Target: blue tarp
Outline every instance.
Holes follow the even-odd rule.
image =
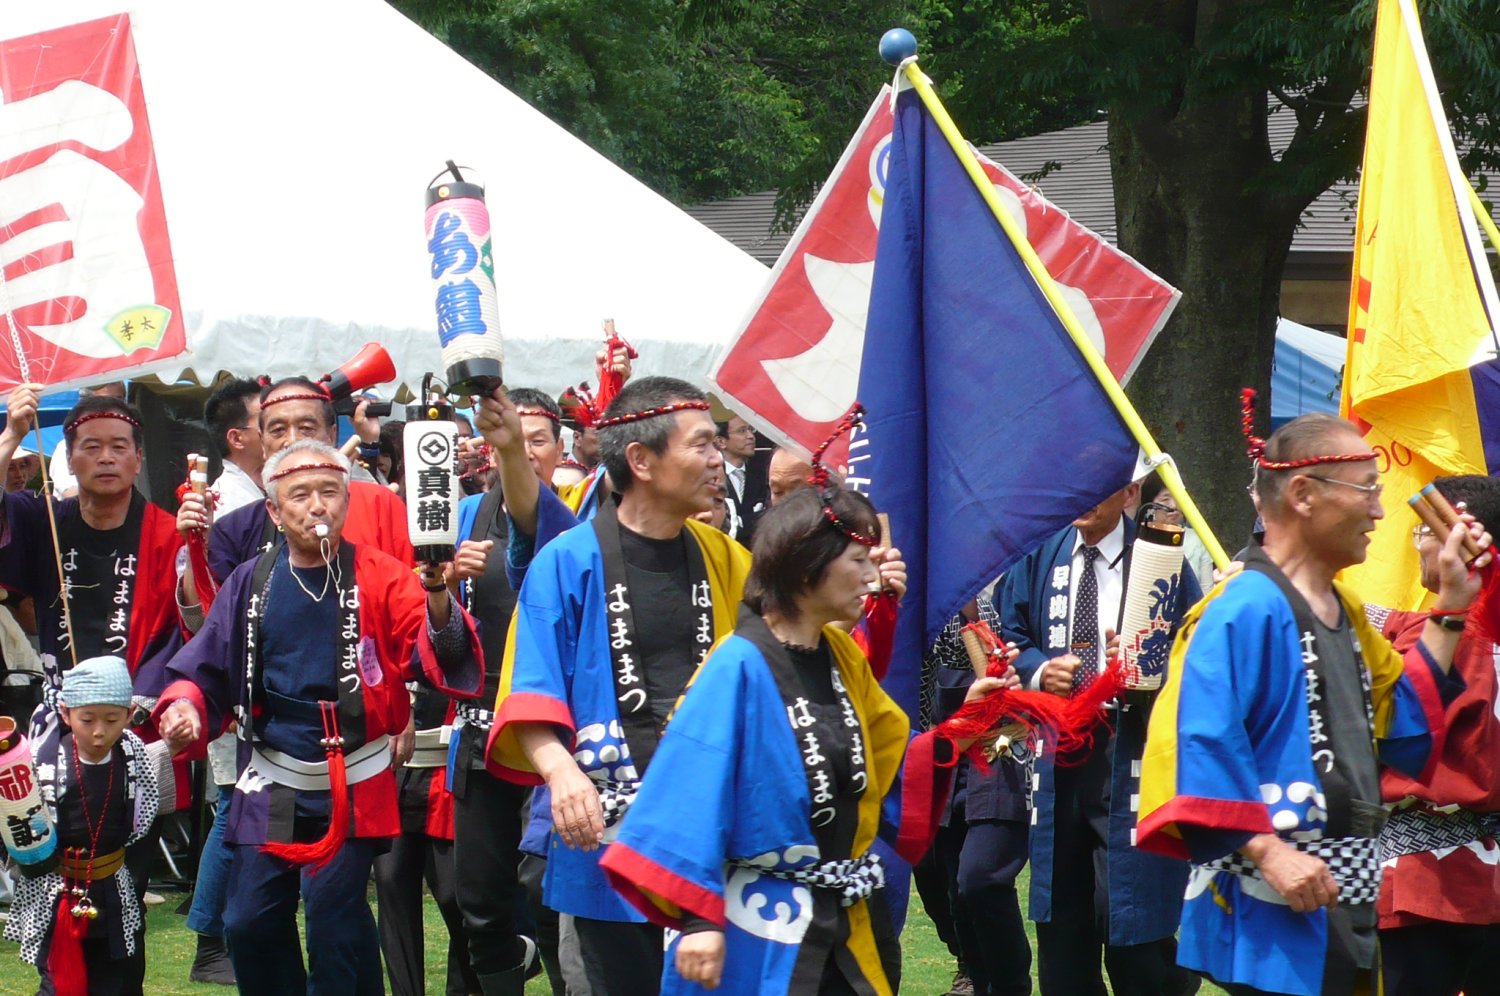
[[[63,436],[62,424],[66,415],[78,401],[79,397],[78,391],[47,394],[42,397],[39,410],[43,441],[43,456],[47,458],[61,441]],[[0,430],[5,423],[5,404],[0,400]],[[30,434],[23,445],[30,449],[35,448],[35,436]]]
[[[1281,319],[1278,325],[1271,384],[1271,418],[1273,429],[1302,414],[1313,412],[1338,413],[1341,371],[1344,363],[1346,342],[1344,338]]]

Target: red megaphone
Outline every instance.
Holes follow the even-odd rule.
[[[332,372],[324,375],[320,380],[327,384],[332,399],[335,403],[376,384],[392,381],[396,378],[396,370],[392,359],[384,347],[374,341],[365,344],[355,356]]]

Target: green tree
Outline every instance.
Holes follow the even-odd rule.
[[[394,5],[449,44],[455,51],[655,190],[682,203],[771,188],[815,150],[813,122],[798,91],[761,67],[746,48],[763,26],[752,20],[739,23],[726,36],[712,36],[688,27],[683,4],[675,0],[394,0]]]
[[[1237,389],[1247,384],[1268,390],[1282,275],[1298,220],[1312,200],[1336,181],[1357,175],[1363,148],[1363,102],[1370,69],[1375,1],[1336,5],[1325,0],[1063,0],[1017,3],[997,0],[987,12],[965,3],[963,16],[1004,26],[998,41],[1008,57],[997,59],[989,41],[960,41],[943,55],[959,78],[966,133],[983,139],[999,125],[985,120],[983,108],[1046,93],[1046,99],[1106,110],[1120,246],[1183,291],[1182,303],[1133,378],[1130,391],[1160,443],[1177,457],[1195,495],[1230,544],[1249,517],[1236,412]],[[1500,163],[1500,131],[1488,111],[1500,103],[1500,51],[1492,42],[1500,28],[1500,7],[1492,2],[1421,2],[1427,43],[1454,131],[1466,143],[1465,166],[1471,170]],[[1267,125],[1271,113],[1294,116],[1297,130],[1285,151],[1271,148]]]

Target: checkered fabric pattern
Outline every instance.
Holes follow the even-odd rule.
[[[841,893],[841,904],[846,907],[867,899],[878,889],[885,886],[884,868],[879,856],[868,851],[863,857],[830,860],[794,869],[770,869],[748,862],[733,862],[738,865],[774,877],[794,881],[817,888],[832,890]]]
[[[468,702],[457,702],[455,711],[456,717],[461,718],[466,725],[471,725],[483,729],[489,729],[492,724],[495,714],[491,710],[480,708]]]
[[[1461,809],[1448,813],[1441,813],[1413,806],[1392,811],[1379,839],[1381,861],[1389,861],[1404,855],[1458,847],[1483,838],[1500,840],[1500,813],[1476,813]]]
[[[639,782],[624,783],[611,781],[604,781],[599,784],[599,793],[604,827],[614,826],[624,816],[634,799],[639,787]]]
[[[1318,857],[1326,863],[1339,888],[1338,902],[1350,905],[1375,902],[1379,896],[1381,877],[1379,858],[1379,841],[1374,838],[1345,837],[1306,842],[1282,838],[1284,842],[1300,852]],[[1236,852],[1201,866],[1245,877],[1264,879],[1259,870],[1251,860]]]

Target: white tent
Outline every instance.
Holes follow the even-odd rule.
[[[767,276],[766,268],[607,161],[380,0],[267,0],[239,7],[197,0],[53,0],[8,4],[0,34],[9,38],[128,11],[132,22],[191,352],[182,367],[205,384],[221,369],[240,374],[319,374],[351,356],[364,341],[380,340],[394,356],[401,381],[413,384],[440,366],[423,223],[425,186],[449,158],[472,169],[487,186],[502,326],[507,337],[506,381],[553,391],[589,376],[606,316],[643,352],[636,370],[702,378],[715,350],[732,335]]]

